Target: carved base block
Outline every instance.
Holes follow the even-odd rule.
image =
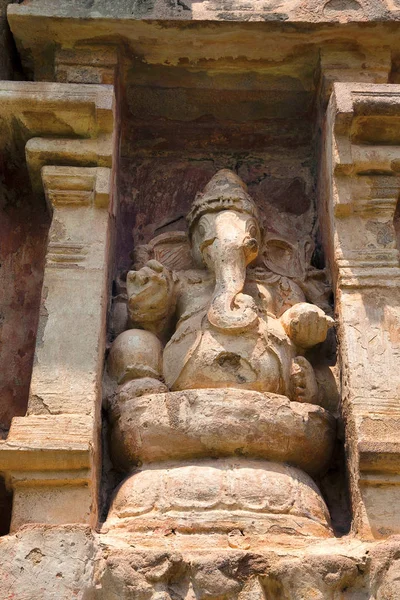
[[[114,461],[128,471],[140,461],[146,463],[168,460],[186,460],[194,458],[223,457],[238,455],[289,463],[313,475],[323,470],[330,459],[336,434],[335,421],[329,412],[318,406],[290,401],[285,396],[246,390],[228,389],[204,389],[165,393],[155,393],[132,398],[130,384],[126,384],[115,398],[112,412],[113,418],[112,447]]]
[[[283,534],[326,537],[333,535],[330,527],[328,510],[316,486],[309,476],[295,468],[280,464],[258,460],[232,459],[221,459],[193,462],[184,464],[170,463],[150,465],[127,478],[117,490],[106,524],[106,528],[122,528],[126,531],[149,532],[158,528],[169,528],[175,531],[192,534],[200,533],[229,532],[236,529],[257,534],[279,535]]]
[[[175,535],[158,531],[153,547],[137,543],[137,539],[95,533],[88,527],[76,525],[58,526],[35,526],[25,526],[18,534],[2,537],[0,545],[0,595],[1,599],[30,600],[85,600],[89,599],[104,600],[346,600],[397,600],[400,596],[400,540],[396,538],[383,542],[363,542],[353,537],[314,539],[284,538],[282,546],[258,545],[251,540],[247,548],[234,548],[222,544],[215,548],[210,545],[210,536],[203,536],[203,544],[186,545],[196,536]]]
[[[97,491],[92,473],[95,439],[93,420],[89,415],[72,414],[56,415],[50,414],[34,415],[14,418],[6,440],[0,442],[0,472],[4,472],[7,485],[13,492],[13,504],[11,526],[11,531],[15,531],[20,527],[28,523],[53,524],[76,523],[95,523],[97,518],[95,510]]]
[[[91,488],[80,480],[74,486],[74,473],[69,481],[64,475],[66,481],[53,481],[49,478],[47,473],[40,473],[38,485],[34,485],[35,481],[22,482],[22,486],[13,478],[14,493],[13,498],[13,511],[11,527],[12,532],[16,531],[22,526],[28,524],[43,524],[60,525],[66,523],[83,524],[90,523],[91,519],[92,498],[93,494]]]

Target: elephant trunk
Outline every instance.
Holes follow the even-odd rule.
[[[210,323],[217,329],[234,332],[240,332],[253,327],[257,324],[258,318],[254,301],[250,296],[242,293],[246,277],[246,265],[257,255],[258,245],[255,239],[247,237],[238,240],[236,236],[228,237],[225,230],[223,239],[217,237],[207,249],[207,264],[215,272],[216,283],[210,307],[207,315]]]

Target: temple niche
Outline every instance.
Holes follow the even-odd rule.
[[[2,272],[0,383],[0,600],[398,600],[400,596],[400,457],[399,444],[400,334],[400,174],[400,4],[394,0],[317,0],[241,3],[234,1],[27,0],[8,4],[7,16],[0,1],[0,46],[10,50],[0,63],[0,191],[2,203],[0,260]]]
[[[335,320],[324,311],[333,312],[328,300],[330,290],[324,274],[310,264],[313,247],[310,236],[294,245],[282,238],[266,236],[258,210],[243,181],[230,169],[219,170],[196,196],[187,217],[187,232],[164,232],[136,250],[135,269],[126,273],[123,307],[119,297],[114,323],[127,326],[112,343],[106,367],[114,388],[109,397],[112,461],[129,473],[140,465],[123,483],[114,497],[105,527],[139,530],[166,525],[174,530],[196,533],[231,530],[233,518],[239,530],[271,535],[283,534],[333,536],[330,518],[324,499],[311,477],[325,472],[330,462],[336,435],[335,418],[324,406],[332,407],[329,389],[317,375],[307,353],[325,342]]]

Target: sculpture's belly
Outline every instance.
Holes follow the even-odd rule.
[[[173,390],[178,390],[198,388],[213,388],[230,387],[286,394],[284,366],[278,349],[257,330],[243,335],[232,335],[207,327],[195,333],[188,329],[177,335],[165,349],[164,354],[164,375],[167,385]]]

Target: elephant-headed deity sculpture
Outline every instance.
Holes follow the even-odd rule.
[[[205,388],[234,388],[281,394],[295,401],[316,403],[317,389],[313,368],[304,356],[308,349],[324,341],[334,321],[315,305],[305,302],[304,293],[296,283],[287,279],[286,287],[269,282],[267,270],[261,267],[247,268],[257,259],[261,243],[261,234],[257,209],[240,178],[229,170],[222,170],[215,175],[202,193],[198,194],[188,215],[189,232],[194,268],[173,272],[153,258],[139,270],[127,272],[127,288],[129,315],[134,326],[152,333],[157,340],[136,330],[126,334],[113,345],[110,362],[112,372],[121,382],[132,378],[132,368],[137,371],[138,358],[143,359],[143,347],[147,347],[150,362],[146,374],[159,351],[160,341],[167,342],[163,350],[162,368],[157,370],[156,379],[162,378],[170,391]],[[135,356],[136,346],[140,337],[144,339],[140,353]],[[135,388],[140,391],[140,382],[136,380]],[[126,341],[133,336],[133,344]],[[147,379],[144,383],[146,390],[149,383]]]
[[[297,506],[295,513],[302,516],[301,504],[308,515],[314,502],[323,527],[327,528],[326,508],[314,484],[297,467],[314,474],[328,460],[334,437],[334,425],[328,412],[318,406],[318,388],[313,368],[305,356],[308,350],[324,341],[334,320],[320,308],[307,301],[303,289],[291,278],[275,276],[260,258],[262,235],[257,208],[241,179],[232,171],[220,170],[196,197],[188,216],[190,255],[183,246],[172,261],[168,251],[154,253],[142,267],[128,272],[126,282],[128,312],[131,326],[117,337],[111,348],[108,360],[108,372],[117,386],[111,402],[112,444],[116,461],[128,471],[136,464],[178,459],[223,458],[217,466],[220,472],[236,470],[225,457],[241,455],[254,459],[266,458],[275,462],[264,462],[264,483],[260,485],[260,496],[267,496],[282,476],[284,504]],[[111,513],[114,518],[137,513],[132,508],[132,491],[128,484],[118,492]],[[212,468],[206,465],[174,465],[170,469],[192,469],[190,476],[182,474],[190,484],[189,497],[196,485],[197,470]],[[152,491],[174,476],[165,472],[165,465],[160,470],[152,468]],[[290,490],[294,480],[303,482],[303,500],[296,503]],[[246,473],[239,468],[241,475],[233,478],[238,482]],[[198,475],[202,486],[207,479]],[[238,506],[245,501],[235,498]],[[158,251],[163,244],[158,239]],[[178,266],[171,270],[171,262]]]

